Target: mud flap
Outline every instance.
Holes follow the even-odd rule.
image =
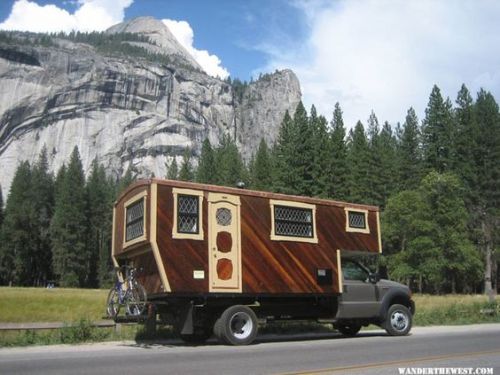
[[[181,335],[189,335],[194,334],[194,329],[193,318],[194,308],[192,304],[189,304],[191,305],[185,307],[185,308],[181,309],[179,319],[180,324],[182,327],[181,331]]]

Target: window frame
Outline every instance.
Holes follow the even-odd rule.
[[[318,240],[316,226],[316,205],[312,204],[308,204],[300,202],[277,200],[270,199],[271,221],[271,229],[270,236],[271,240],[278,241],[289,241],[311,243],[318,243]],[[304,237],[288,235],[280,235],[276,234],[275,213],[275,206],[284,206],[298,209],[307,210],[311,210],[312,216],[312,237]]]
[[[190,189],[172,188],[173,204],[172,238],[177,239],[187,239],[202,240],[204,239],[203,222],[203,206],[204,192]],[[198,233],[187,233],[178,231],[178,200],[179,196],[193,196],[198,198]]]
[[[147,240],[147,233],[146,220],[148,212],[147,207],[147,199],[148,193],[146,189],[140,193],[135,195],[126,201],[123,206],[124,207],[123,232],[123,246],[124,248],[135,244]],[[131,205],[132,206],[142,200],[143,206],[143,234],[140,236],[127,241],[127,211]]]
[[[368,234],[370,233],[370,229],[368,219],[369,210],[363,209],[345,207],[345,216],[346,224],[345,226],[346,232],[352,232]],[[349,213],[353,213],[364,214],[365,220],[365,228],[350,227]]]

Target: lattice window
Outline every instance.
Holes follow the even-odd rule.
[[[177,227],[177,231],[180,233],[199,233],[199,196],[183,195],[178,195],[177,210],[178,208]]]
[[[348,217],[349,219],[349,227],[352,228],[362,229],[366,229],[366,214],[363,212],[349,211]]]
[[[313,231],[313,213],[311,209],[299,208],[275,205],[274,208],[275,230],[275,234],[284,236],[299,237],[312,238],[314,234]]]
[[[229,209],[225,208],[218,208],[216,212],[216,219],[218,224],[222,226],[226,226],[231,224],[232,217],[231,212]]]
[[[144,235],[144,199],[140,199],[139,201],[133,203],[126,208],[126,230],[125,241],[127,242],[142,236]]]

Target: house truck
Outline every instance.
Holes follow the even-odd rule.
[[[171,324],[182,339],[188,342],[203,342],[214,334],[219,341],[232,345],[249,345],[256,337],[259,324],[280,320],[313,320],[332,323],[337,330],[348,336],[356,335],[363,325],[375,324],[385,329],[389,335],[406,335],[410,331],[415,308],[410,289],[402,284],[381,279],[377,273],[372,273],[355,259],[361,255],[382,253],[379,207],[337,201],[169,180],[150,179],[135,182],[122,193],[115,203],[113,213],[112,258],[115,265],[129,265],[141,270],[137,278],[146,291],[149,310],[165,324]]]

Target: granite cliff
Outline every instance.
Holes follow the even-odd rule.
[[[133,33],[145,37],[139,40],[132,38],[120,42],[156,54],[151,58],[132,57],[125,54],[103,52],[94,45],[60,37],[43,38],[30,34],[11,34],[0,38],[0,182],[5,197],[18,164],[22,160],[35,161],[43,147],[47,148],[51,170],[56,171],[68,158],[75,145],[79,148],[84,168],[87,173],[93,159],[97,158],[107,169],[109,173],[119,176],[132,164],[142,176],[165,176],[165,162],[173,157],[180,157],[188,146],[195,157],[199,155],[202,141],[207,137],[215,145],[222,134],[229,133],[235,138],[244,157],[249,158],[255,151],[262,136],[270,143],[275,139],[285,111],[294,111],[301,97],[299,82],[291,70],[277,71],[247,85],[238,94],[231,83],[207,75],[190,55],[176,40],[163,23],[150,17],[144,17],[113,26],[106,34]],[[154,59],[161,55],[167,59]]]

